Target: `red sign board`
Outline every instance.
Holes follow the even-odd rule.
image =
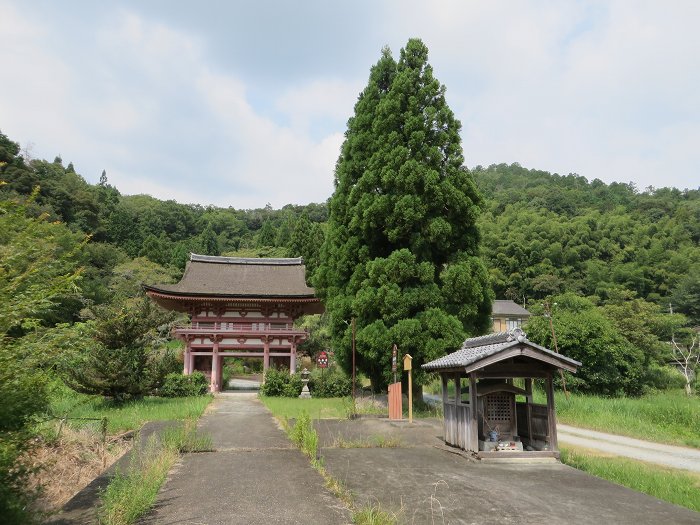
[[[326,352],[322,351],[318,354],[317,359],[317,366],[320,368],[324,368],[328,367],[328,357]]]

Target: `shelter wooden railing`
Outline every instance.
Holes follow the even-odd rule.
[[[461,404],[443,403],[444,417],[444,425],[445,441],[449,444],[459,447],[466,450],[478,450],[478,443],[472,443],[472,435],[469,431],[469,423],[471,416],[471,407],[467,404]]]

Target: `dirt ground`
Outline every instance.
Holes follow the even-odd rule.
[[[38,490],[40,495],[36,503],[37,509],[43,512],[51,512],[60,508],[76,494],[108,468],[130,448],[132,442],[124,436],[108,436],[104,447],[99,432],[89,428],[78,430],[64,425],[57,440],[49,442],[41,442],[31,451],[31,465],[37,469],[31,479],[31,487]]]

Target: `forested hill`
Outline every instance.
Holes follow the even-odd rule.
[[[487,168],[477,167],[471,171],[487,202],[480,220],[483,256],[489,267],[497,297],[531,300],[570,290],[605,301],[611,295],[630,294],[667,306],[669,302],[700,324],[700,190],[638,189],[627,183],[606,183],[574,175],[561,176],[514,165],[495,165]],[[107,300],[108,293],[102,284],[116,266],[139,256],[174,270],[183,268],[189,252],[262,256],[304,256],[310,269],[315,268],[327,213],[326,204],[288,205],[276,211],[269,206],[248,211],[163,201],[145,195],[125,196],[110,184],[105,172],[97,185],[88,184],[69,163],[66,167],[61,159],[23,161],[18,145],[0,133],[0,200],[22,197],[32,198],[31,211],[66,223],[72,231],[92,236],[79,258],[85,269],[82,286],[85,297],[96,304]]]
[[[472,170],[477,182],[487,198],[487,208],[482,217],[483,251],[492,273],[495,291],[501,296],[536,298],[565,291],[572,291],[605,299],[617,290],[629,290],[650,301],[667,303],[673,300],[681,311],[687,310],[687,296],[693,289],[697,299],[700,276],[700,191],[669,188],[637,190],[633,184],[619,183],[606,184],[597,179],[590,182],[577,175],[560,176],[541,171],[525,169],[517,165],[499,165]]]

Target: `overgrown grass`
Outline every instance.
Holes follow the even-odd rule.
[[[367,505],[357,510],[353,514],[353,523],[357,525],[397,525],[399,522],[399,518],[396,514],[385,511],[378,505]]]
[[[58,417],[99,418],[106,417],[108,421],[108,433],[112,434],[140,428],[147,421],[177,420],[196,419],[200,416],[213,397],[209,395],[185,398],[169,398],[149,397],[120,404],[115,403],[99,396],[80,394],[64,387],[56,387],[52,393],[51,412]]]
[[[314,463],[317,459],[318,445],[319,435],[313,427],[310,416],[307,412],[303,411],[296,420],[294,426],[287,430],[288,435],[292,442],[296,444]]]
[[[133,523],[151,508],[170,469],[181,452],[201,451],[211,449],[211,439],[207,436],[197,436],[195,419],[186,420],[180,427],[167,430],[158,441],[153,435],[143,447],[136,445],[132,454],[131,463],[126,471],[117,473],[101,496],[101,506],[98,512],[100,525],[128,525]]]
[[[146,446],[142,454],[134,454],[134,460],[127,473],[118,473],[112,480],[102,495],[102,505],[99,511],[99,521],[101,525],[125,525],[133,523],[150,509],[154,502],[160,488],[168,473],[178,456],[177,449],[170,447],[160,447],[152,438]]]
[[[606,398],[573,394],[568,401],[562,392],[556,392],[555,397],[558,422],[657,442],[689,446],[700,448],[700,396],[687,397],[682,390],[657,392],[638,398]],[[542,393],[535,393],[539,403],[544,401]]]
[[[307,399],[259,396],[261,400],[274,415],[279,418],[298,419],[304,411],[315,419],[336,419],[346,417],[346,407],[347,403],[346,398],[315,398]]]
[[[563,463],[596,476],[633,489],[674,504],[700,512],[700,475],[695,475],[674,469],[661,467],[623,458],[599,456],[594,452],[576,448],[561,447],[561,459]]]

